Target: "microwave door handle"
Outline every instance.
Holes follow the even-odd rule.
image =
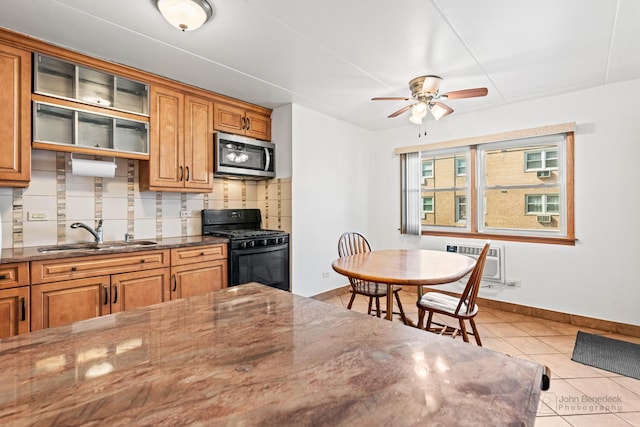
[[[267,171],[269,170],[270,165],[271,161],[271,157],[269,151],[270,150],[266,147],[264,147],[265,159],[265,166],[264,170]]]

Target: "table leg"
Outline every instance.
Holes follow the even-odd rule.
[[[393,285],[391,284],[387,284],[387,296],[386,300],[387,304],[386,313],[386,319],[392,321],[393,313]]]

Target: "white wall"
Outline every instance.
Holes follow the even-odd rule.
[[[293,122],[292,133],[292,222],[291,246],[292,254],[292,291],[298,295],[309,296],[339,287],[348,283],[345,277],[339,275],[331,269],[331,263],[337,256],[337,244],[339,236],[347,229],[368,233],[371,203],[369,199],[372,168],[370,154],[373,133],[293,104],[292,109]],[[328,273],[329,278],[323,278],[323,273]]]
[[[275,164],[276,178],[288,178],[292,176],[292,122],[292,104],[287,104],[273,110],[271,115],[272,121],[272,141],[275,145],[275,152],[276,160]]]
[[[636,215],[640,210],[640,169],[637,164],[640,157],[640,98],[640,79],[535,101],[515,104],[502,108],[463,115],[452,115],[438,122],[428,121],[428,137],[417,138],[415,125],[375,133],[376,143],[368,145],[376,150],[369,168],[370,184],[369,232],[377,247],[416,247],[442,250],[450,238],[400,236],[397,231],[399,219],[399,158],[391,153],[395,147],[442,141],[575,121],[575,221],[577,242],[575,246],[497,242],[505,247],[507,279],[521,280],[522,287],[481,292],[482,296],[529,306],[638,325],[640,321],[640,275],[635,268],[640,259],[640,228]],[[456,240],[479,244],[478,240]]]

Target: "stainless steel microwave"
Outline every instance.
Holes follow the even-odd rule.
[[[268,142],[254,139],[242,136],[218,132],[214,134],[214,175],[219,176],[235,178],[256,179],[269,179],[275,177],[275,144]]]

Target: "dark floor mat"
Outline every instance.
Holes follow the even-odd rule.
[[[605,337],[599,335],[586,333],[579,331],[577,334],[572,360],[584,364],[633,378],[640,379],[640,344],[636,344],[628,342]]]

